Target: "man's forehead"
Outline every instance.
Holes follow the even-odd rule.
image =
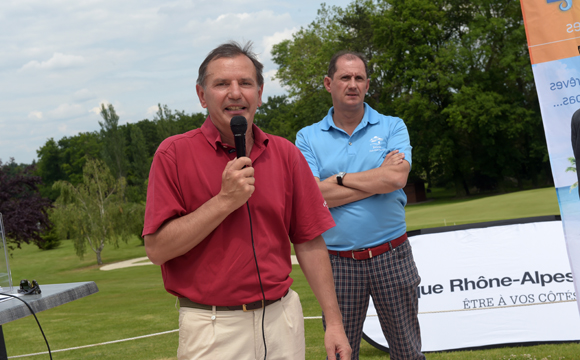
[[[257,76],[255,67],[250,59],[244,55],[239,55],[234,57],[220,57],[210,61],[207,68],[207,77],[215,77],[219,78],[226,77],[231,77],[235,75],[236,78],[251,79],[257,82]]]
[[[352,74],[361,75],[366,77],[366,72],[365,67],[363,61],[359,58],[355,56],[344,55],[337,59],[336,64],[336,71],[335,75],[340,74]]]
[[[362,68],[364,71],[364,65],[363,61],[359,58],[355,56],[349,57],[348,55],[344,55],[338,59],[336,64],[337,70],[339,70],[347,68],[356,68],[354,67]]]

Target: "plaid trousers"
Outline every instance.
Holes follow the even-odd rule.
[[[378,315],[382,330],[389,346],[390,358],[394,360],[408,359],[413,360],[426,359],[421,352],[421,341],[418,317],[418,303],[417,288],[420,282],[420,278],[413,258],[411,246],[408,240],[393,250],[367,260],[358,260],[333,255],[329,255],[331,262],[338,302],[342,315],[345,331],[352,349],[352,360],[358,360],[363,326],[371,295]],[[324,313],[323,315],[323,325],[325,328]]]

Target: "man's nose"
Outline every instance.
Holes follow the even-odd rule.
[[[356,80],[353,78],[351,78],[348,82],[348,87],[352,89],[352,88],[356,88]]]
[[[239,99],[241,96],[241,89],[237,81],[233,81],[230,86],[230,90],[228,94],[230,98],[237,99]]]

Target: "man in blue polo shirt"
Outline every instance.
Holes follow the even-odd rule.
[[[411,167],[411,148],[407,128],[401,119],[380,114],[364,102],[369,83],[366,61],[362,55],[354,52],[339,52],[331,59],[324,85],[331,95],[334,105],[323,120],[299,131],[295,143],[305,156],[336,223],[335,227],[323,233],[330,255],[337,295],[346,333],[352,349],[352,359],[358,359],[363,325],[371,295],[379,318],[384,335],[388,342],[391,359],[426,359],[421,352],[417,289],[420,280],[406,233],[405,212],[406,196],[403,190]]]

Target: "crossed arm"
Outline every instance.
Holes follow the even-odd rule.
[[[396,150],[388,153],[380,167],[356,173],[348,173],[343,179],[343,186],[338,185],[336,176],[331,176],[322,181],[317,177],[315,177],[323,196],[329,207],[334,207],[361,200],[376,194],[380,194],[389,193],[402,188],[406,185],[407,180],[410,169],[410,165],[408,161],[404,160],[404,154]]]

